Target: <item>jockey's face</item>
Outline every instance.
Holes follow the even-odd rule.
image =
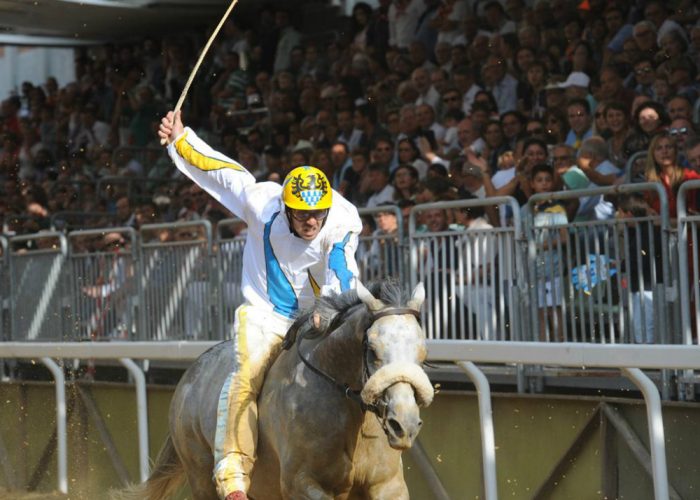
[[[289,220],[290,220],[294,230],[298,236],[307,241],[311,241],[316,237],[323,227],[323,223],[328,213],[328,210],[319,210],[299,211],[291,209]]]

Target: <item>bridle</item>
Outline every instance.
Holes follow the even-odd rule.
[[[382,400],[368,404],[364,402],[360,394],[362,389],[353,390],[348,383],[342,383],[312,364],[301,352],[301,339],[304,335],[300,335],[297,341],[297,353],[302,362],[314,373],[328,382],[344,394],[346,398],[356,402],[364,412],[369,411],[375,414],[380,419],[385,420],[387,404]],[[402,315],[411,315],[415,317],[420,325],[421,321],[420,313],[414,309],[403,307],[390,307],[377,312],[372,315],[371,322],[369,326],[365,329],[363,336],[363,385],[366,383],[370,375],[369,371],[368,354],[368,339],[367,332],[376,321],[382,317]],[[336,325],[332,324],[329,328],[331,332]]]

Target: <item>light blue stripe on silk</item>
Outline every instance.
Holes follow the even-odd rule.
[[[347,262],[347,258],[345,254],[345,248],[350,238],[351,234],[350,231],[341,242],[333,244],[333,245],[329,258],[329,268],[334,272],[340,283],[342,293],[350,289],[353,276],[352,272],[348,269]]]
[[[264,237],[264,248],[266,265],[267,285],[267,289],[268,295],[274,307],[274,311],[287,317],[292,317],[298,308],[298,300],[295,292],[289,281],[281,268],[279,263],[274,253],[270,240],[271,227],[279,212],[276,212],[269,221],[265,225],[263,239]]]

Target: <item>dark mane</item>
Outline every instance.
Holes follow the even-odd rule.
[[[364,309],[365,315],[359,320],[363,322],[362,329],[370,327],[371,318],[354,289],[340,294],[320,297],[316,298],[314,305],[300,312],[287,335],[292,335],[291,342],[298,335],[303,338],[311,338],[328,335],[338,326],[345,322],[360,309]],[[371,283],[367,287],[374,297],[379,298],[386,306],[400,307],[405,306],[409,297],[407,292],[403,290],[397,280],[392,279]],[[319,317],[320,323],[318,328],[314,325],[313,317],[316,313]]]

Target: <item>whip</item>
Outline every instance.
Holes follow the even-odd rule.
[[[238,1],[239,0],[232,0],[232,1],[228,8],[224,14],[205,45],[196,63],[191,72],[179,98],[173,111],[174,114],[180,111],[185,100],[190,87],[203,61],[216,37]],[[167,139],[161,139],[161,145],[164,146],[169,143]]]

